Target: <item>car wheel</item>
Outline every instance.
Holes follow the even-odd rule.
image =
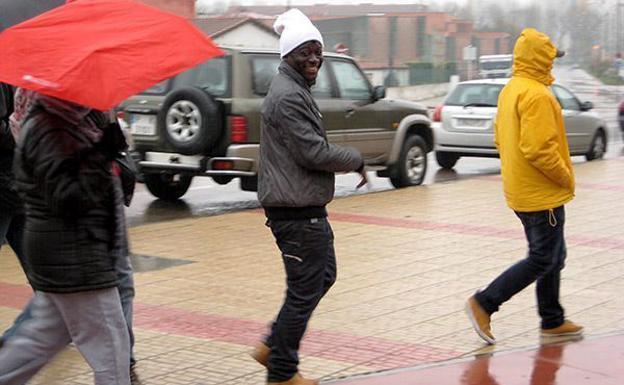
[[[597,159],[602,159],[606,152],[606,137],[602,129],[599,129],[592,140],[589,151],[585,155],[587,160],[590,161]]]
[[[399,158],[390,178],[392,185],[397,188],[419,185],[423,182],[427,167],[427,147],[424,141],[420,136],[413,135],[406,138],[400,153]]]
[[[223,130],[222,125],[223,120],[218,103],[207,93],[199,88],[191,87],[185,87],[172,92],[166,97],[158,115],[158,126],[165,140],[178,152],[185,155],[193,155],[208,152],[217,142]]]
[[[167,201],[174,201],[182,197],[187,191],[192,181],[193,176],[189,174],[154,173],[145,174],[145,183],[147,188],[151,194],[160,199]]]
[[[460,157],[458,154],[446,152],[438,152],[437,150],[435,154],[437,163],[444,169],[452,169],[456,164]]]

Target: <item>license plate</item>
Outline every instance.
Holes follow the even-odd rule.
[[[458,119],[457,122],[457,126],[461,127],[476,128],[486,128],[489,121],[488,120],[480,119]]]
[[[135,114],[131,115],[130,126],[130,130],[132,134],[141,135],[156,135],[156,115],[145,115]]]

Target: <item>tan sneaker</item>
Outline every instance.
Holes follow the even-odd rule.
[[[569,320],[565,320],[563,324],[558,327],[554,328],[546,329],[542,329],[541,332],[542,337],[554,337],[573,336],[577,336],[582,335],[583,331],[583,326],[578,325]]]
[[[318,385],[320,381],[316,380],[307,379],[303,377],[298,373],[296,373],[290,380],[283,382],[269,382],[266,384],[271,385]]]
[[[468,299],[466,303],[465,310],[467,315],[471,322],[474,329],[481,338],[489,344],[495,344],[495,339],[491,332],[490,325],[490,316],[481,306],[473,296]]]
[[[258,343],[254,349],[250,354],[251,357],[259,363],[265,367],[268,367],[269,355],[270,357],[271,350],[268,346],[261,342],[262,343]]]

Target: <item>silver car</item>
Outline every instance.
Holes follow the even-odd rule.
[[[509,79],[484,79],[461,82],[449,93],[442,104],[437,106],[433,114],[436,160],[442,168],[452,169],[461,157],[498,157],[498,152],[495,146],[493,127],[496,114],[498,97],[500,92]],[[606,152],[607,136],[606,123],[591,111],[593,105],[590,101],[580,102],[574,94],[566,88],[558,84],[554,84],[550,88],[562,107],[571,155],[584,155],[587,160],[601,159]]]

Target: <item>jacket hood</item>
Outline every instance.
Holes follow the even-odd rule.
[[[554,78],[551,74],[553,63],[557,53],[557,49],[548,36],[532,28],[528,28],[523,30],[514,47],[513,76],[529,78],[540,82],[548,86],[554,82]]]

